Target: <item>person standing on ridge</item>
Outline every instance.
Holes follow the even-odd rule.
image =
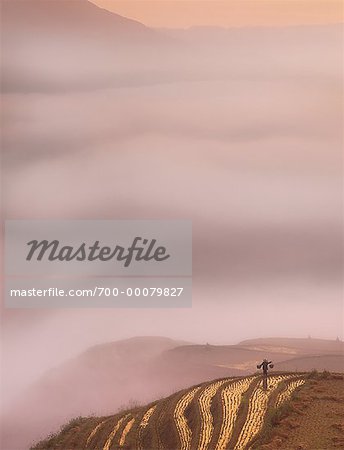
[[[263,369],[263,389],[266,390],[267,388],[267,379],[268,369],[273,367],[272,361],[268,361],[267,359],[264,359],[261,364],[257,365],[257,369]]]

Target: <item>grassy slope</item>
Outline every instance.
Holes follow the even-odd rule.
[[[277,449],[286,450],[296,449],[301,450],[311,449],[328,450],[344,448],[344,385],[343,376],[330,376],[316,375],[293,395],[291,400],[278,411],[272,411],[264,429],[254,448],[261,450],[273,450]]]
[[[215,450],[223,420],[222,391],[238,382],[241,378],[231,378],[219,383],[215,380],[179,392],[144,407],[139,407],[104,418],[82,418],[76,419],[63,428],[61,432],[36,445],[33,449],[108,449],[122,448],[129,449],[181,449],[180,436],[175,419],[176,406],[183,403],[181,418],[185,419],[184,436],[189,442],[184,448],[201,449],[200,442],[207,442],[208,450]],[[276,388],[268,394],[267,412],[264,416],[264,424],[259,434],[251,435],[250,444],[256,448],[270,450],[279,448],[286,449],[329,449],[340,448],[344,443],[340,436],[344,429],[344,405],[338,400],[343,399],[343,378],[330,376],[325,378],[315,374],[305,374],[300,377],[306,381],[302,386],[297,388],[292,395],[292,400],[287,400],[277,409],[276,403],[279,396],[295,378],[279,381]],[[249,410],[250,398],[261,380],[247,377],[250,386],[240,399],[240,405],[227,448],[234,448],[236,442],[244,425]],[[210,396],[209,403],[205,402],[210,413],[208,423],[202,423],[201,418],[207,411],[201,413],[200,401],[208,391]],[[147,426],[143,429],[140,425],[144,416],[153,407]],[[210,389],[215,383],[218,388],[214,390]],[[114,438],[109,440],[112,432]]]

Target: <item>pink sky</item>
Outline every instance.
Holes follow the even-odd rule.
[[[316,24],[337,23],[343,21],[343,3],[339,0],[219,0],[204,1],[196,0],[177,1],[173,0],[91,0],[95,4],[124,16],[137,20],[151,27],[185,28],[193,26],[215,26],[230,27],[253,26],[278,26],[308,24]]]

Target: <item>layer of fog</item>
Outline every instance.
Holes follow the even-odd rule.
[[[187,217],[193,219],[197,258],[194,262],[197,283],[221,284],[224,299],[232,283],[245,285],[245,281],[269,282],[269,278],[286,278],[286,288],[292,278],[315,284],[315,291],[319,282],[340,282],[341,249],[338,245],[341,231],[341,170],[340,99],[341,85],[335,56],[328,64],[323,64],[323,53],[314,58],[319,70],[308,80],[304,65],[307,57],[301,44],[290,53],[281,55],[267,45],[263,48],[269,68],[251,58],[248,65],[231,62],[241,55],[241,47],[229,60],[225,51],[219,58],[234,72],[246,74],[236,80],[178,81],[168,84],[140,87],[110,89],[103,85],[101,90],[88,92],[8,94],[4,96],[5,204],[8,218],[63,217],[84,218],[133,217]],[[288,72],[282,77],[277,59],[288,63]],[[189,67],[176,66],[176,71],[189,74]],[[131,72],[140,82],[142,72],[136,69]],[[199,60],[194,59],[195,73],[204,74],[198,67]],[[252,300],[258,295],[253,285]],[[324,76],[324,67],[332,72]],[[43,67],[53,71],[50,63]],[[53,77],[43,73],[48,81]]]

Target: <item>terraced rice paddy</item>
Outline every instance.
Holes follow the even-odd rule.
[[[280,393],[277,398],[276,405],[277,409],[279,407],[289,399],[296,388],[297,388],[305,383],[305,379],[299,378],[298,379],[290,381],[286,386]]]
[[[232,384],[230,384],[223,389],[221,395],[221,399],[223,411],[223,418],[221,426],[218,440],[216,445],[215,450],[222,450],[226,449],[232,436],[233,431],[234,427],[237,417],[242,398],[252,382],[252,379],[246,378],[247,379],[240,380]]]
[[[190,448],[191,437],[192,433],[187,420],[184,414],[186,409],[193,399],[195,395],[200,388],[197,387],[186,394],[181,398],[177,404],[176,408],[174,412],[174,419],[176,427],[177,428],[180,440],[180,446],[181,450],[185,450]]]
[[[261,377],[257,375],[240,378],[226,378],[205,383],[177,393],[148,406],[117,414],[106,418],[93,419],[85,419],[73,430],[61,435],[59,444],[56,448],[73,449],[111,450],[120,448],[146,450],[223,450],[227,449],[242,450],[249,449],[263,427],[269,407],[279,407],[290,398],[294,390],[305,383],[305,376],[290,374],[276,374],[268,377],[268,389],[264,391]],[[37,446],[37,449],[45,448]],[[78,442],[78,446],[73,445]]]
[[[264,390],[261,382],[257,384],[252,395],[249,399],[249,404],[245,422],[242,428],[234,449],[235,450],[239,450],[247,448],[251,440],[258,434],[262,427],[264,422],[264,418],[268,408],[268,402],[272,393],[283,380],[288,379],[288,376],[278,376],[274,377],[270,377],[268,390]]]

